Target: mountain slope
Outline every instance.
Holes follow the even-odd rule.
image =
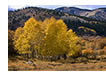
[[[74,7],[61,7],[56,9],[55,10],[67,13],[77,15],[81,16],[80,15],[82,16],[84,13],[89,12],[92,10],[82,9]]]
[[[91,11],[91,12],[85,14],[87,15],[84,15],[84,16],[97,19],[98,20],[105,21],[106,19],[106,8],[102,8],[104,9],[101,8],[100,9],[96,9]]]
[[[93,10],[82,9],[73,7],[63,7],[59,8],[55,9],[55,10],[67,13],[76,15],[81,16],[83,16],[96,19],[98,20],[105,21],[106,19],[106,8],[100,8]]]
[[[98,21],[95,19],[93,19],[85,17],[78,16],[66,13],[59,11],[46,9],[35,7],[28,7],[26,8],[14,11],[9,11],[8,14],[8,28],[12,30],[15,30],[19,27],[23,27],[25,22],[32,16],[36,19],[38,20],[42,20],[43,21],[44,19],[52,17],[52,16],[57,19],[62,19],[65,23],[69,29],[74,29],[72,30],[78,34],[76,35],[82,35],[80,36],[87,35],[106,35],[106,31],[105,33],[106,29],[105,30],[106,26],[106,23],[99,21]],[[85,28],[79,28],[83,26]],[[95,32],[92,32],[93,29]]]

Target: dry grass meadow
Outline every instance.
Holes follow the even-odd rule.
[[[67,63],[53,62],[44,61],[38,60],[34,60],[34,62],[35,66],[31,65],[32,64],[28,64],[24,63],[27,61],[23,60],[20,60],[18,59],[13,61],[9,60],[8,61],[8,70],[11,71],[105,71],[106,69],[106,62],[99,62],[99,61],[95,63],[96,62],[86,63]]]

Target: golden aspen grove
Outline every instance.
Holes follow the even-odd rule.
[[[29,57],[34,57],[38,55],[43,56],[56,56],[66,54],[64,55],[70,56],[74,55],[80,51],[80,47],[75,43],[78,41],[78,37],[76,35],[71,29],[69,30],[68,30],[66,25],[65,24],[61,19],[57,20],[56,19],[52,17],[49,19],[45,19],[43,22],[35,20],[32,16],[31,18],[27,20],[29,21],[26,21],[24,27],[22,28],[20,27],[15,31],[14,40],[15,51],[16,49],[19,54],[26,54],[28,58]],[[43,24],[43,28],[42,26]]]

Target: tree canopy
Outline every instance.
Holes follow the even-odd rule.
[[[79,46],[76,44],[78,40],[78,38],[74,32],[73,33],[72,29],[68,30],[66,25],[65,24],[62,19],[57,20],[53,17],[52,16],[49,20],[48,18],[46,19],[42,22],[43,21],[39,21],[35,20],[32,16],[28,21],[27,20],[23,28],[19,27],[15,32],[14,42],[15,44],[15,49],[21,54],[30,54],[32,56],[38,55],[47,56],[54,56],[66,54],[67,56],[71,56],[77,53],[78,51],[79,53]]]

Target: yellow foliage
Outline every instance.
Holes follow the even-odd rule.
[[[80,25],[79,29],[84,29],[85,32],[90,31],[96,33],[96,31],[92,29],[81,26]]]
[[[15,35],[14,40],[16,51],[17,49],[20,54],[30,53],[29,54],[34,52],[35,53],[36,51],[36,54],[48,56],[54,56],[58,55],[67,54],[69,56],[73,55],[78,54],[78,53],[80,50],[79,46],[76,44],[79,39],[78,38],[75,33],[71,29],[67,31],[67,27],[63,21],[64,20],[58,19],[60,20],[57,20],[53,17],[49,18],[51,19],[46,19],[42,22],[43,21],[39,21],[35,20],[32,16],[27,22],[26,20],[25,26],[22,28],[18,28],[15,33]]]
[[[34,17],[32,17],[28,19],[25,23],[25,27],[23,28],[27,27],[26,28],[31,25],[36,25],[37,24],[37,20],[34,19]]]
[[[82,52],[82,55],[94,54],[94,49],[93,51],[90,47],[89,49],[82,50],[81,54]]]
[[[103,49],[106,50],[106,46],[105,45]]]
[[[16,29],[14,36],[14,40],[16,40],[20,37],[21,33],[22,35],[24,31],[22,27],[20,27]]]

